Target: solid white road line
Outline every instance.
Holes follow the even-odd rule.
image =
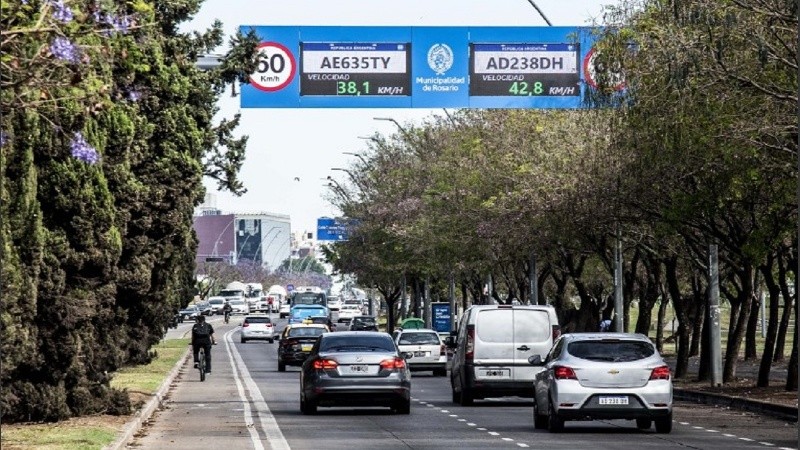
[[[258,414],[261,427],[272,450],[288,450],[290,448],[275,419],[270,410],[257,385],[250,375],[240,354],[233,343],[231,336],[233,330],[226,334],[226,339],[229,343],[228,348],[229,354],[231,358],[236,360],[236,365],[232,364],[236,370],[234,372],[238,382],[239,378],[236,374],[236,371],[240,372],[252,400],[251,400]]]
[[[253,425],[253,418],[251,412],[250,404],[247,398],[245,390],[239,377],[237,369],[233,359],[231,348],[233,344],[230,338],[232,331],[228,331],[224,336],[226,351],[228,355],[233,371],[234,378],[239,395],[243,405],[243,411],[245,423],[255,450],[263,450],[264,448],[258,435],[257,431]]]

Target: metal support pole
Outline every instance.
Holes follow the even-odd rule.
[[[456,329],[456,313],[455,290],[455,278],[452,272],[449,275],[449,280],[448,293],[450,308],[450,323],[449,330],[452,331]]]
[[[530,293],[529,300],[529,304],[534,305],[539,305],[538,296],[538,283],[536,261],[536,257],[534,252],[531,252],[530,259],[529,277]]]
[[[423,310],[423,316],[425,327],[429,329],[432,328],[432,309],[430,295],[430,286],[429,279],[430,278],[426,277],[424,283],[422,304]]]
[[[721,345],[720,306],[719,305],[719,278],[718,255],[717,245],[711,244],[709,247],[709,315],[711,322],[711,334],[710,351],[711,359],[710,364],[712,377],[711,382],[711,387],[722,386],[722,368]]]
[[[490,273],[487,277],[487,295],[486,304],[494,304],[494,300],[492,295],[493,291],[493,287],[491,274]]]
[[[761,326],[761,337],[764,338],[766,337],[766,326],[767,328],[766,319],[766,310],[765,312],[766,294],[762,290],[760,298],[760,304]]]
[[[624,329],[623,317],[624,319],[622,285],[623,281],[622,272],[622,246],[619,229],[617,232],[615,247],[615,261],[614,300],[614,331],[623,333]]]
[[[406,276],[404,273],[402,280],[402,287],[401,310],[400,314],[403,321],[407,318],[408,305],[407,292],[407,283]]]

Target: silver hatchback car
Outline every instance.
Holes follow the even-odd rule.
[[[648,337],[641,334],[615,333],[578,333],[562,335],[556,342],[543,362],[538,354],[528,358],[531,364],[545,368],[535,376],[534,428],[546,428],[552,432],[562,431],[565,420],[620,419],[636,420],[637,428],[649,429],[654,421],[657,433],[670,433],[672,426],[673,386],[670,368],[666,364]]]

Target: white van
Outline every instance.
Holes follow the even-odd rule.
[[[533,383],[535,376],[542,368],[529,364],[528,357],[538,354],[543,360],[551,348],[555,339],[560,335],[560,326],[553,306],[527,305],[476,305],[467,309],[462,316],[456,335],[447,338],[446,344],[454,350],[450,377],[453,402],[466,406],[472,404],[473,400],[491,397],[513,396],[534,397]]]

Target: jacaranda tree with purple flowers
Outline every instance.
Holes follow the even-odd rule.
[[[242,161],[247,138],[234,136],[238,117],[214,124],[215,103],[226,84],[253,72],[255,38],[238,35],[222,68],[210,74],[199,71],[192,62],[198,54],[209,52],[223,43],[220,23],[198,36],[178,33],[178,26],[198,10],[201,0],[179,0],[165,5],[146,0],[124,3],[101,0],[15,0],[0,2],[0,178],[0,312],[0,415],[5,423],[20,421],[54,421],[87,414],[131,412],[127,393],[109,389],[109,378],[122,366],[149,362],[151,346],[161,340],[173,311],[191,299],[196,241],[192,229],[192,211],[203,197],[202,176],[211,175],[236,193],[244,189],[235,176]]]

